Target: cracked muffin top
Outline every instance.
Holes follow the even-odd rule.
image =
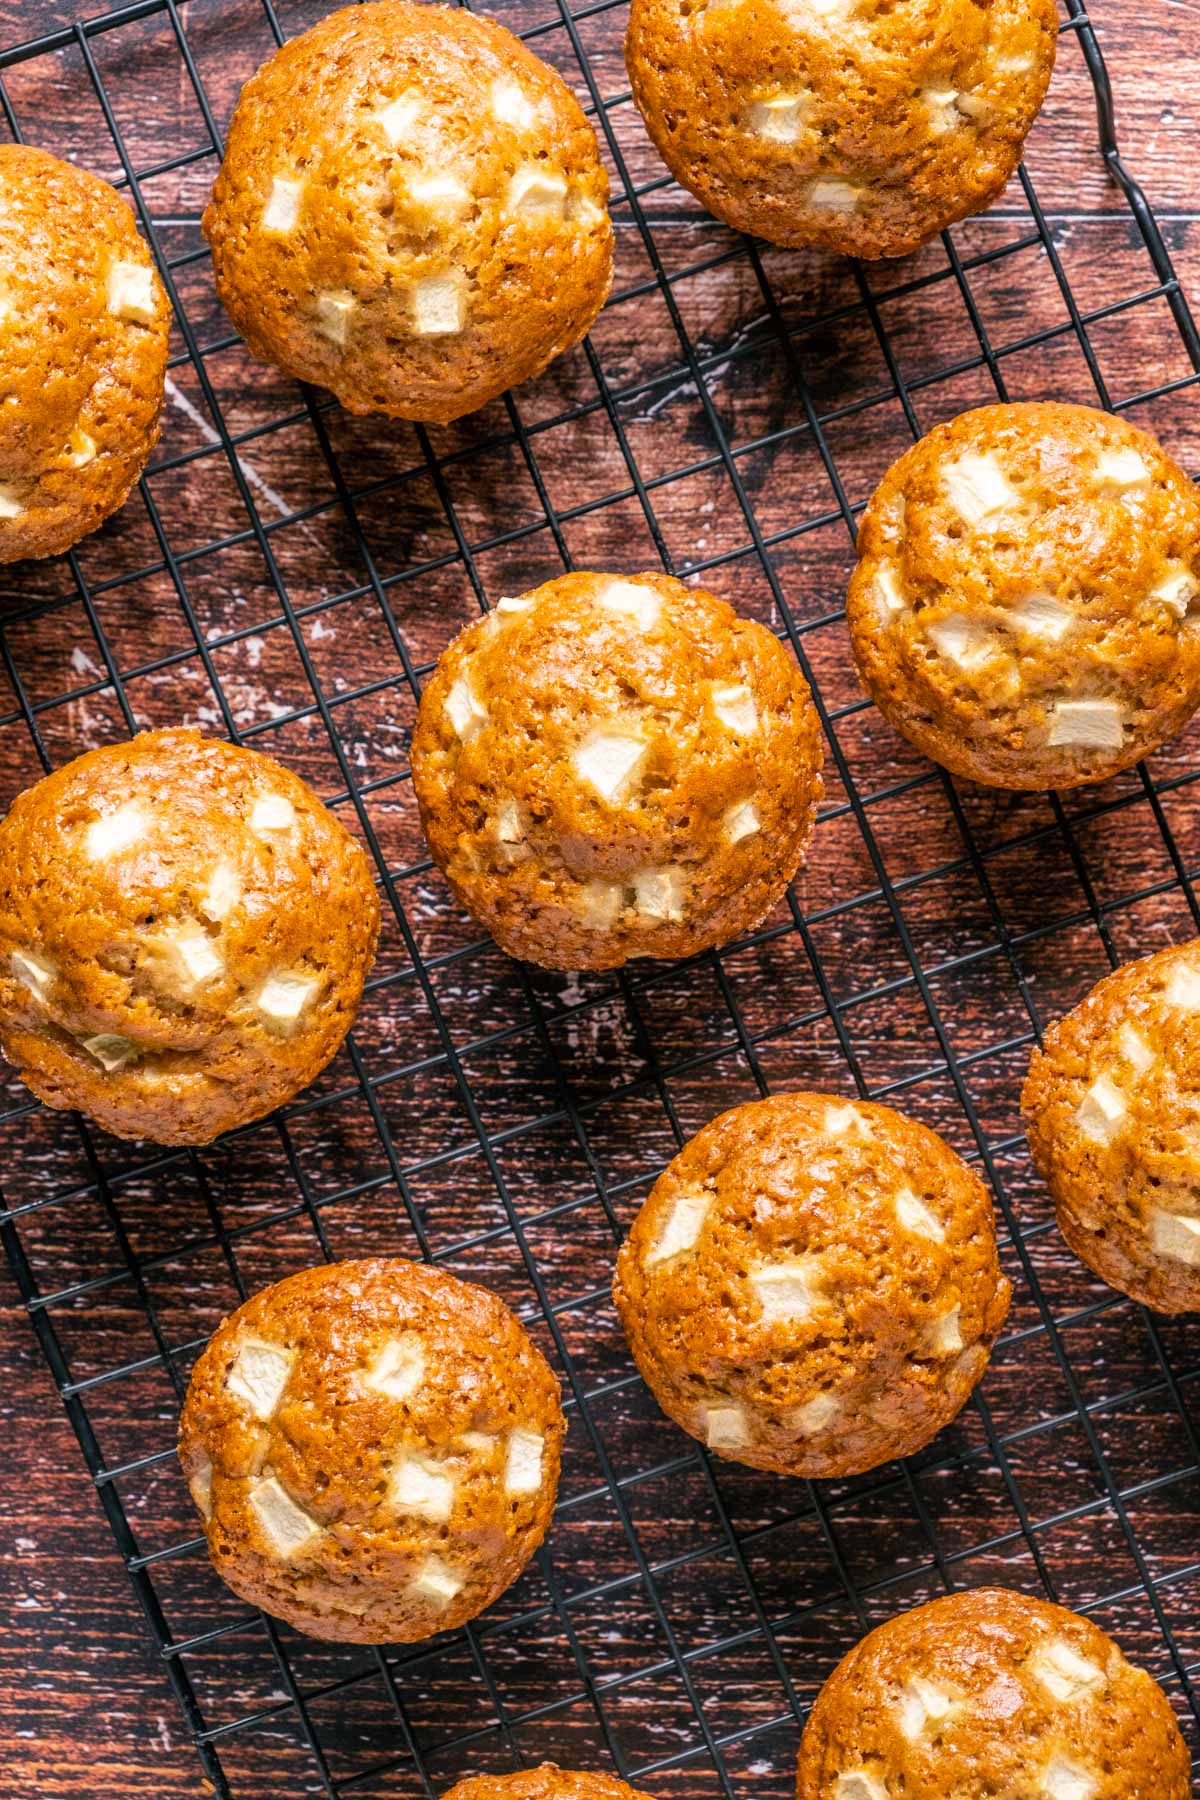
[[[630,578],[575,572],[508,599],[459,635],[443,654],[422,696],[412,750],[413,779],[430,850],[460,901],[512,956],[560,969],[616,967],[635,956],[682,958],[755,926],[784,892],[804,853],[820,795],[820,732],[806,684],[794,660],[770,632],[705,591],[655,573]]]
[[[556,1377],[520,1323],[496,1295],[436,1268],[392,1258],[320,1266],[294,1274],[246,1301],[214,1334],[193,1369],[180,1425],[179,1456],[219,1574],[238,1595],[318,1638],[369,1643],[418,1640],[472,1619],[514,1581],[544,1537],[554,1506],[564,1426]]]
[[[183,729],[154,731],[83,755],[20,795],[0,827],[0,1046],[36,1095],[51,1106],[80,1109],[117,1136],[171,1143],[200,1143],[272,1110],[313,1079],[336,1052],[352,1022],[373,957],[381,915],[365,854],[299,777],[263,755]]]
[[[1128,1662],[1115,1642],[1092,1622],[1059,1607],[1004,1588],[955,1593],[891,1619],[870,1633],[842,1660],[819,1694],[804,1732],[798,1763],[797,1800],[945,1800],[946,1796],[992,1796],[1027,1800],[1188,1800],[1191,1791],[1189,1757],[1168,1700],[1151,1677]]]
[[[345,408],[428,421],[454,420],[537,373],[583,337],[603,304],[611,279],[612,244],[607,181],[592,128],[562,79],[502,26],[456,7],[379,0],[338,10],[278,50],[245,86],[230,126],[224,159],[202,224],[213,254],[218,295],[254,353],[300,379],[330,387]]]
[[[122,505],[158,439],[171,315],[165,292],[127,204],[108,183],[37,148],[0,144],[0,387],[6,402],[0,410],[0,564],[66,551]]]
[[[718,1117],[686,1145],[655,1184],[619,1254],[612,1293],[637,1366],[664,1411],[687,1432],[730,1460],[807,1479],[856,1474],[920,1448],[959,1413],[984,1370],[1009,1306],[1010,1285],[999,1269],[991,1203],[980,1179],[935,1132],[887,1107],[812,1093],[787,1093],[738,1107]]]
[[[1054,1198],[1059,1226],[1075,1253],[1108,1284],[1164,1314],[1200,1310],[1200,939],[1123,966],[1098,984],[1079,1006],[1047,1030],[1041,1050],[1035,1050],[1021,1099],[1034,1159]]]
[[[984,209],[1001,194],[1021,159],[1025,139],[1046,95],[1055,59],[1057,20],[1052,0],[632,0],[624,54],[634,95],[651,137],[673,174],[717,216],[738,229],[790,247],[813,245],[863,258],[898,256],[914,250],[951,223]]]
[[[846,610],[862,683],[886,716],[916,747],[950,770],[988,786],[1040,790],[1098,782],[1140,760],[1181,729],[1200,703],[1200,501],[1189,479],[1148,434],[1104,412],[1062,403],[1026,403],[980,408],[935,428],[894,464],[865,510]]]

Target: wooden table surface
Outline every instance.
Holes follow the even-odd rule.
[[[937,864],[943,876],[904,893],[904,921],[926,965],[981,950],[919,996],[837,773],[798,898],[835,1001],[872,989],[834,1028],[786,912],[776,934],[723,960],[754,1047],[735,1041],[712,967],[638,983],[534,981],[531,993],[624,1224],[675,1141],[664,1091],[684,1132],[763,1082],[847,1086],[847,1044],[873,1094],[888,1088],[970,1154],[980,1143],[939,1060],[933,1013],[945,1023],[1029,1263],[1006,1248],[1018,1301],[985,1398],[908,1476],[834,1487],[819,1514],[798,1488],[723,1472],[716,1490],[635,1387],[603,1295],[612,1245],[517,973],[475,941],[422,861],[403,772],[412,707],[360,559],[365,541],[384,580],[421,561],[429,570],[391,596],[412,661],[427,663],[473,606],[447,503],[489,594],[553,573],[560,552],[540,521],[548,497],[574,560],[635,566],[657,556],[636,498],[572,512],[628,483],[606,407],[548,425],[596,390],[582,350],[520,399],[549,493],[537,494],[500,408],[431,438],[435,455],[490,442],[431,476],[416,433],[322,415],[352,485],[405,478],[356,502],[361,540],[338,520],[330,474],[295,389],[251,367],[236,347],[209,358],[210,380],[234,431],[295,411],[295,423],[246,447],[242,469],[261,518],[315,509],[271,539],[356,781],[374,784],[365,811],[399,884],[442,1018],[457,1044],[496,1033],[469,1070],[486,1131],[528,1124],[497,1156],[522,1217],[567,1195],[579,1210],[527,1229],[575,1370],[596,1401],[597,1429],[618,1475],[679,1457],[671,1476],[624,1490],[640,1545],[656,1561],[737,1528],[785,1666],[757,1636],[690,1664],[710,1729],[729,1735],[728,1780],[748,1797],[786,1796],[796,1729],[774,1723],[792,1693],[802,1704],[862,1625],[957,1580],[1038,1585],[1034,1543],[1063,1601],[1088,1607],[1161,1677],[1173,1675],[1169,1646],[1140,1586],[1150,1573],[1180,1662],[1200,1661],[1199,1320],[1149,1324],[1086,1278],[1060,1245],[1016,1137],[1014,1102],[1028,1032],[1014,971],[1020,965],[1044,1019],[1072,1003],[1108,965],[1196,929],[1153,810],[1131,776],[1073,804],[1070,847],[1048,802],[963,793],[960,808],[912,755],[857,700],[836,613],[850,551],[819,457],[795,435],[739,458],[739,469],[794,615],[859,792],[890,791],[870,808],[878,853],[894,879]],[[414,1249],[413,1232],[344,1057],[315,1092],[351,1096],[192,1162],[85,1144],[69,1121],[24,1111],[14,1082],[0,1088],[0,1185],[44,1293],[120,1268],[97,1176],[137,1171],[112,1191],[175,1372],[162,1375],[144,1303],[119,1279],[53,1311],[76,1380],[146,1357],[139,1377],[95,1386],[88,1405],[108,1465],[165,1452],[193,1344],[236,1298],[229,1265],[209,1243],[213,1206],[237,1237],[237,1276],[252,1288],[319,1253],[310,1212],[276,1218],[296,1193],[363,1192],[319,1211],[329,1253]],[[123,732],[98,627],[138,722],[224,724],[178,599],[186,591],[237,725],[334,795],[344,788],[300,671],[193,371],[175,368],[161,461],[193,449],[197,460],[151,480],[162,527],[186,561],[166,571],[140,501],[80,553],[95,599],[90,617],[62,563],[0,577],[0,626],[53,761]],[[0,1350],[0,1558],[10,1602],[0,1649],[0,1781],[9,1800],[104,1794],[178,1800],[204,1793],[199,1766],[23,1308],[6,1274]],[[497,1615],[532,1622],[482,1640],[507,1719],[546,1714],[431,1762],[434,1786],[513,1754],[643,1765],[679,1753],[648,1785],[663,1795],[718,1791],[656,1619],[634,1574],[604,1603],[572,1602],[578,1654],[596,1679],[648,1665],[614,1694],[608,1747],[586,1702],[553,1708],[580,1685],[550,1592],[535,1572]],[[371,1070],[428,1064],[380,1091],[414,1211],[449,1264],[528,1307],[531,1292],[399,934],[391,930],[356,1039]],[[611,309],[593,338],[610,389],[662,378],[616,406],[644,477],[692,471],[653,489],[667,551],[678,567],[722,556],[708,579],[747,610],[773,619],[772,598],[660,301],[647,294]],[[1186,289],[1200,295],[1195,159],[1200,12],[1175,0],[1095,0],[1128,163],[1145,181]],[[1153,285],[1125,205],[1094,152],[1094,114],[1077,44],[1069,42],[1028,159],[1059,255],[1085,311]],[[862,292],[844,266],[770,252],[762,260],[790,324],[845,306],[843,324],[793,339],[816,408],[865,403],[826,430],[856,506],[909,431],[901,408],[866,403],[889,379]],[[673,285],[729,439],[741,445],[797,424],[796,392],[744,254]],[[930,285],[886,302],[887,326],[921,426],[994,394],[941,249],[912,264]],[[96,68],[137,167],[179,156],[199,142],[196,101],[159,18],[92,40]],[[364,1658],[289,1641],[334,1781],[399,1748],[392,1708]],[[4,79],[24,134],[115,176],[119,165],[78,46],[8,69]],[[552,1564],[568,1594],[629,1564],[629,1533],[591,1490],[604,1485],[577,1411]],[[180,11],[219,122],[268,42],[259,0],[188,0]],[[1188,372],[1165,306],[1155,301],[1094,326],[1095,353],[1116,402]],[[428,1748],[494,1716],[462,1642],[399,1674],[411,1727]],[[985,327],[1005,344],[1064,321],[1065,307],[1045,255],[1030,249],[972,277]],[[188,1669],[214,1724],[284,1698],[262,1631],[248,1622]],[[320,1791],[293,1723],[282,1715],[223,1743],[233,1793],[268,1800]],[[687,1650],[747,1623],[747,1596],[718,1553],[663,1575],[669,1619]],[[178,1638],[243,1619],[194,1552],[155,1565],[163,1606]],[[141,1547],[183,1543],[194,1527],[168,1460],[119,1484]],[[1095,395],[1074,339],[1065,332],[1002,361],[1012,397]],[[170,255],[195,248],[210,159],[152,177],[143,195]],[[672,189],[644,202],[673,273],[734,243]],[[1196,863],[1195,728],[1153,765],[1187,873]],[[0,676],[0,807],[39,770],[10,686]],[[1133,409],[1200,472],[1196,392]],[[964,258],[989,252],[1030,227],[1019,191],[955,235]],[[74,19],[69,0],[0,0],[0,49]],[[604,94],[620,92],[618,13],[579,28]],[[189,320],[205,345],[222,331],[199,262],[178,277]],[[623,212],[617,289],[646,280],[645,248]],[[626,105],[613,124],[638,180],[655,167]],[[830,1530],[864,1613],[828,1591]],[[1039,1323],[1039,1294],[1068,1329],[1065,1373]],[[419,1794],[409,1771],[347,1792]],[[569,45],[558,30],[536,42],[572,78]],[[505,20],[551,18],[551,6],[510,0]],[[963,854],[964,832],[987,852],[988,885]],[[1200,1745],[1177,1678],[1170,1686],[1196,1755]],[[289,32],[324,8],[279,5]],[[1070,1379],[1091,1409],[1091,1436],[1074,1419]],[[930,1518],[952,1565],[931,1568]],[[789,527],[827,510],[833,522],[799,537]],[[369,591],[325,613],[325,596],[363,585]],[[906,281],[895,268],[871,275],[876,290]],[[991,956],[999,918],[1015,950]]]

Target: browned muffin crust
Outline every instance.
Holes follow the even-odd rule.
[[[536,1767],[501,1776],[487,1774],[463,1779],[445,1793],[441,1800],[649,1800],[648,1796],[615,1777],[595,1772],[565,1770],[552,1763],[545,1763]]]
[[[108,183],[37,148],[5,143],[0,146],[0,390],[6,402],[0,410],[0,563],[55,554],[70,548],[122,505],[158,440],[171,311],[149,250],[137,232],[132,211]]]
[[[1091,1621],[1051,1604],[1001,1588],[952,1594],[894,1618],[874,1630],[844,1657],[817,1697],[802,1738],[797,1777],[797,1800],[943,1800],[987,1796],[1010,1800],[1188,1800],[1191,1790],[1188,1754],[1169,1703],[1150,1675],[1128,1663],[1116,1643]]]
[[[611,281],[612,233],[607,210],[608,185],[592,127],[561,78],[501,25],[457,7],[378,0],[338,10],[281,48],[246,85],[231,123],[225,155],[202,226],[212,249],[218,294],[254,353],[298,378],[330,387],[346,409],[430,421],[452,421],[539,372],[583,337],[602,306]]]
[[[180,1423],[179,1454],[219,1574],[238,1595],[318,1638],[369,1643],[418,1640],[478,1615],[515,1580],[545,1535],[553,1510],[564,1426],[556,1378],[523,1327],[497,1296],[438,1269],[393,1258],[320,1266],[294,1274],[251,1298],[220,1326],[195,1364]]]
[[[867,259],[907,254],[957,220],[981,211],[1000,195],[1021,159],[1024,141],[1045,97],[1055,61],[1057,20],[1052,0],[712,0],[632,0],[624,54],[634,95],[651,137],[673,174],[717,216],[736,228],[788,246],[816,245]]]
[[[153,731],[81,756],[20,795],[0,827],[0,1046],[33,1092],[50,1106],[80,1109],[117,1136],[196,1144],[273,1110],[313,1079],[335,1054],[352,1022],[373,957],[381,917],[366,856],[300,778],[268,757],[183,729]]]
[[[459,635],[444,653],[422,696],[412,748],[413,780],[430,849],[458,898],[509,954],[553,968],[610,968],[637,956],[684,957],[753,928],[782,894],[804,855],[821,792],[819,724],[801,672],[774,635],[710,594],[657,573],[628,577],[573,572],[499,605]]]
[[[677,1424],[721,1455],[751,1466],[809,1478],[843,1477],[919,1450],[956,1416],[981,1377],[1008,1309],[1011,1288],[998,1266],[991,1202],[980,1180],[937,1134],[887,1107],[812,1093],[787,1093],[737,1107],[714,1120],[686,1145],[655,1184],[619,1254],[612,1294],[634,1358],[661,1407]]]
[[[1135,763],[1180,730],[1200,703],[1200,501],[1191,482],[1152,437],[1122,420],[1090,408],[1057,403],[1028,403],[980,408],[935,428],[892,467],[866,509],[846,608],[853,648],[863,685],[894,726],[922,751],[955,773],[985,784],[1014,789],[1068,788],[1101,780]]]
[[[1162,1313],[1200,1312],[1200,1147],[1196,1132],[1200,1100],[1200,939],[1123,966],[1095,986],[1079,1006],[1047,1030],[1042,1049],[1034,1051],[1021,1098],[1033,1157],[1053,1197],[1060,1230],[1081,1260],[1110,1285]]]

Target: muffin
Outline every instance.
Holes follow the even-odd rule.
[[[1190,481],[1151,436],[1110,415],[1072,404],[1032,403],[985,407],[937,427],[895,463],[868,504],[859,535],[859,558],[846,601],[851,640],[863,685],[892,724],[919,749],[955,773],[986,785],[1015,789],[1068,788],[1105,779],[1151,753],[1182,728],[1200,702],[1200,502]]]
[[[793,0],[632,0],[624,53],[634,97],[652,139],[676,179],[718,217],[735,228],[793,248],[812,245],[866,259],[908,254],[950,224],[984,209],[1001,194],[1021,159],[1025,139],[1046,95],[1056,55],[1055,0],[907,0]]]
[[[812,1093],[788,1093],[737,1107],[714,1120],[686,1145],[655,1184],[618,1256],[612,1295],[635,1361],[662,1409],[683,1429],[726,1459],[806,1479],[843,1477],[918,1451],[958,1414],[982,1374],[1009,1306],[1010,1284],[999,1271],[991,1203],[980,1180],[937,1134],[887,1107]]]
[[[263,755],[183,729],[154,731],[83,755],[18,797],[0,828],[0,1047],[34,1093],[51,1107],[79,1109],[115,1135],[170,1144],[197,1144],[271,1111],[311,1081],[335,1054],[351,1024],[374,953],[381,915],[365,853],[298,777]]]
[[[442,1800],[649,1800],[647,1796],[617,1778],[599,1773],[564,1770],[550,1762],[537,1767],[506,1775],[481,1775],[461,1780],[443,1795]]]
[[[1200,1079],[1200,939],[1124,966],[1100,982],[1076,1009],[1053,1025],[1034,1054],[1021,1098],[1034,1160],[1054,1199],[1059,1227],[1075,1254],[1108,1284],[1157,1311],[1172,1314],[1200,1310],[1200,1149],[1196,1092]]]
[[[499,24],[455,7],[378,0],[336,11],[277,51],[244,88],[229,130],[226,153],[202,224],[213,254],[218,295],[254,353],[299,379],[329,387],[346,409],[442,423],[472,411],[533,375],[584,337],[603,304],[611,282],[612,232],[607,210],[608,185],[592,127],[560,77]]]
[[[617,576],[574,572],[498,605],[450,643],[423,692],[412,747],[413,781],[430,850],[458,899],[510,955],[557,969],[612,968],[640,955],[677,959],[727,941],[757,924],[782,895],[802,860],[821,793],[819,725],[801,672],[773,634],[708,593],[663,575]]]
[[[1188,1800],[1191,1791],[1189,1759],[1170,1705],[1152,1677],[1128,1663],[1116,1643],[1091,1622],[1060,1607],[1004,1589],[980,1589],[946,1596],[883,1623],[847,1654],[824,1685],[810,1714],[799,1753],[797,1800],[945,1800],[945,1796],[1003,1796],[1006,1800]]]
[[[108,183],[39,149],[6,143],[0,146],[0,387],[5,403],[0,412],[0,564],[69,550],[123,504],[158,440],[171,311],[148,249],[138,233],[131,210]]]
[[[236,1594],[316,1638],[366,1643],[418,1640],[462,1624],[482,1611],[516,1579],[542,1540],[553,1512],[564,1426],[556,1378],[518,1320],[494,1294],[429,1266],[383,1258],[315,1267],[290,1276],[247,1301],[216,1330],[194,1367],[180,1423],[179,1455],[216,1570]]]

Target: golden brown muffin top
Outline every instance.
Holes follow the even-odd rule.
[[[647,1796],[615,1777],[598,1772],[565,1770],[552,1763],[544,1763],[536,1767],[505,1775],[488,1774],[466,1778],[458,1782],[442,1796],[442,1800],[650,1800]]]
[[[116,1134],[165,1142],[203,1142],[230,1126],[269,1111],[312,1078],[334,1054],[349,1027],[372,959],[381,916],[366,856],[300,778],[266,756],[183,729],[150,732],[81,756],[19,796],[0,828],[0,1043],[25,1080],[50,1105],[79,1107]]]
[[[1044,100],[1054,63],[1058,19],[1050,0],[734,0],[632,0],[625,55],[635,98],[659,151],[679,180],[727,223],[785,245],[813,244],[865,257],[896,256],[914,249],[952,221],[982,209],[1001,192],[1020,160],[1024,139]]]
[[[662,575],[614,576],[580,572],[562,576],[523,596],[506,598],[447,647],[423,693],[413,745],[413,781],[431,851],[462,902],[510,953],[554,967],[612,967],[635,955],[684,956],[757,923],[793,876],[812,826],[820,790],[820,732],[802,673],[775,636],[707,592]]]
[[[148,248],[138,234],[131,210],[108,183],[37,148],[0,144],[0,389],[6,401],[0,412],[0,562],[53,553],[75,542],[122,502],[157,438],[171,313]]]
[[[195,1365],[180,1423],[179,1455],[219,1573],[238,1594],[317,1637],[358,1642],[411,1641],[473,1618],[513,1581],[544,1536],[555,1502],[563,1424],[555,1375],[520,1323],[496,1295],[432,1267],[383,1258],[315,1267],[290,1276],[248,1300],[216,1331]]]
[[[455,7],[380,0],[339,10],[281,48],[245,86],[231,125],[224,159],[204,221],[222,300],[256,352],[301,377],[329,386],[347,408],[431,420],[453,419],[534,373],[583,335],[606,296],[612,270],[608,186],[592,127],[560,77],[499,24]]]
[[[1168,1701],[1149,1675],[1129,1664],[1114,1641],[1088,1620],[1054,1605],[1003,1589],[979,1589],[939,1599],[885,1622],[846,1656],[820,1692],[804,1733],[798,1765],[797,1800],[944,1800],[944,1796],[1019,1796],[1024,1800],[1189,1800],[1189,1759]]]
[[[885,713],[920,749],[955,772],[985,783],[1014,788],[1064,788],[1101,779],[1139,760],[1182,727],[1200,701],[1200,502],[1190,481],[1152,437],[1122,420],[1089,408],[1058,403],[1031,403],[980,408],[935,428],[893,465],[864,513],[846,611],[863,683]]]
[[[1010,1288],[998,1267],[991,1203],[981,1181],[936,1133],[887,1107],[815,1093],[785,1093],[724,1112],[691,1140],[656,1182],[619,1254],[613,1294],[636,1361],[664,1410],[714,1451],[747,1464],[816,1478],[860,1470],[920,1447],[957,1413],[981,1374],[1008,1307]]]
[[[1021,1099],[1035,1159],[1055,1199],[1060,1225],[1076,1254],[1112,1285],[1164,1313],[1200,1310],[1200,975],[1200,940],[1193,940],[1120,968],[1093,988],[1080,1005],[1046,1031],[1042,1049],[1035,1050]]]

